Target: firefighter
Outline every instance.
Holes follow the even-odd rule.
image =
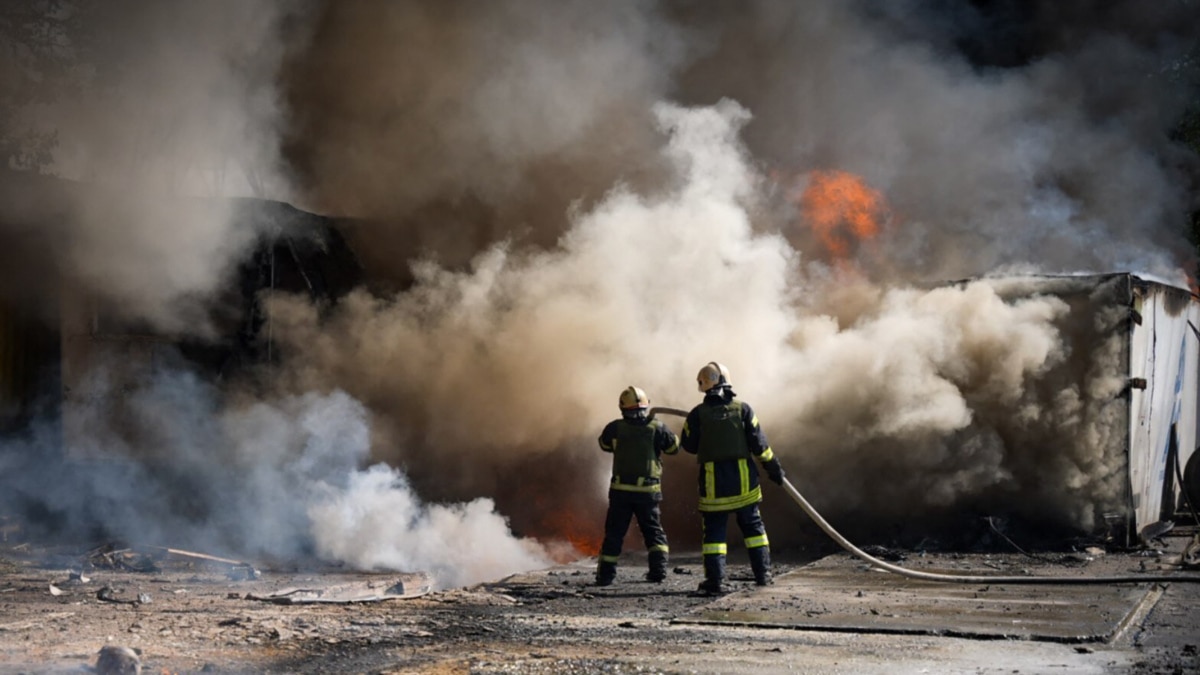
[[[645,391],[632,385],[620,393],[619,402],[622,417],[607,424],[598,439],[601,450],[612,453],[613,460],[604,538],[601,547],[595,583],[600,586],[610,586],[615,579],[622,545],[632,517],[636,518],[648,552],[649,570],[645,579],[658,583],[666,579],[668,543],[661,521],[660,509],[662,464],[661,455],[678,453],[678,437],[662,422],[648,417],[649,401]]]
[[[762,586],[772,583],[768,537],[758,506],[762,499],[758,470],[753,459],[757,459],[772,482],[782,486],[784,473],[750,405],[738,399],[730,384],[728,368],[719,363],[710,361],[697,374],[698,389],[705,394],[703,401],[689,412],[682,431],[681,444],[686,452],[697,455],[699,466],[699,504],[703,525],[702,547],[705,577],[698,590],[703,594],[717,595],[729,592],[724,583],[727,548],[726,535],[729,514],[733,514],[744,538],[756,584]]]

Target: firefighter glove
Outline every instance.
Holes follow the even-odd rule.
[[[777,459],[773,459],[764,464],[764,469],[769,479],[777,485],[783,485],[784,472],[781,465]]]

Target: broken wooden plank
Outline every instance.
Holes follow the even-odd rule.
[[[238,580],[256,579],[260,577],[260,571],[249,563],[242,561],[220,557],[208,554],[169,547],[153,546],[138,546],[138,550],[152,552],[159,558],[171,556],[179,558],[183,558],[228,566],[230,570],[231,578]]]

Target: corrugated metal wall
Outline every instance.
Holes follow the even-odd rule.
[[[1175,462],[1185,465],[1196,446],[1200,380],[1200,343],[1193,327],[1200,326],[1200,302],[1188,292],[1157,283],[1143,282],[1135,286],[1133,307],[1141,321],[1131,325],[1130,377],[1145,383],[1131,391],[1129,442],[1129,477],[1135,529],[1139,532],[1159,521],[1173,518],[1181,492],[1175,477]]]

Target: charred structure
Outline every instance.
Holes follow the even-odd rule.
[[[136,494],[147,485],[160,487],[166,508],[203,521],[208,507],[198,496],[194,478],[169,455],[155,453],[162,440],[155,432],[155,423],[131,408],[129,400],[164,375],[189,377],[218,397],[261,388],[280,357],[272,341],[270,316],[264,305],[264,293],[294,293],[319,307],[332,308],[342,296],[362,283],[362,269],[335,221],[274,201],[245,198],[230,201],[234,228],[258,234],[201,311],[204,319],[191,330],[163,330],[135,316],[67,274],[42,280],[37,287],[23,289],[12,283],[3,309],[3,439],[0,443],[2,512],[25,523],[28,536],[77,537],[129,536],[129,532],[107,532],[101,509],[91,514],[86,504]],[[96,188],[53,179],[8,174],[4,184],[28,190],[32,182],[47,203],[63,205]],[[56,214],[8,209],[5,229],[30,233],[35,252],[50,247]],[[111,484],[112,494],[97,493],[63,501],[54,484],[69,486]],[[98,483],[81,478],[89,473],[106,476]],[[46,264],[47,260],[34,258],[25,264]],[[192,208],[187,197],[179,208]]]

